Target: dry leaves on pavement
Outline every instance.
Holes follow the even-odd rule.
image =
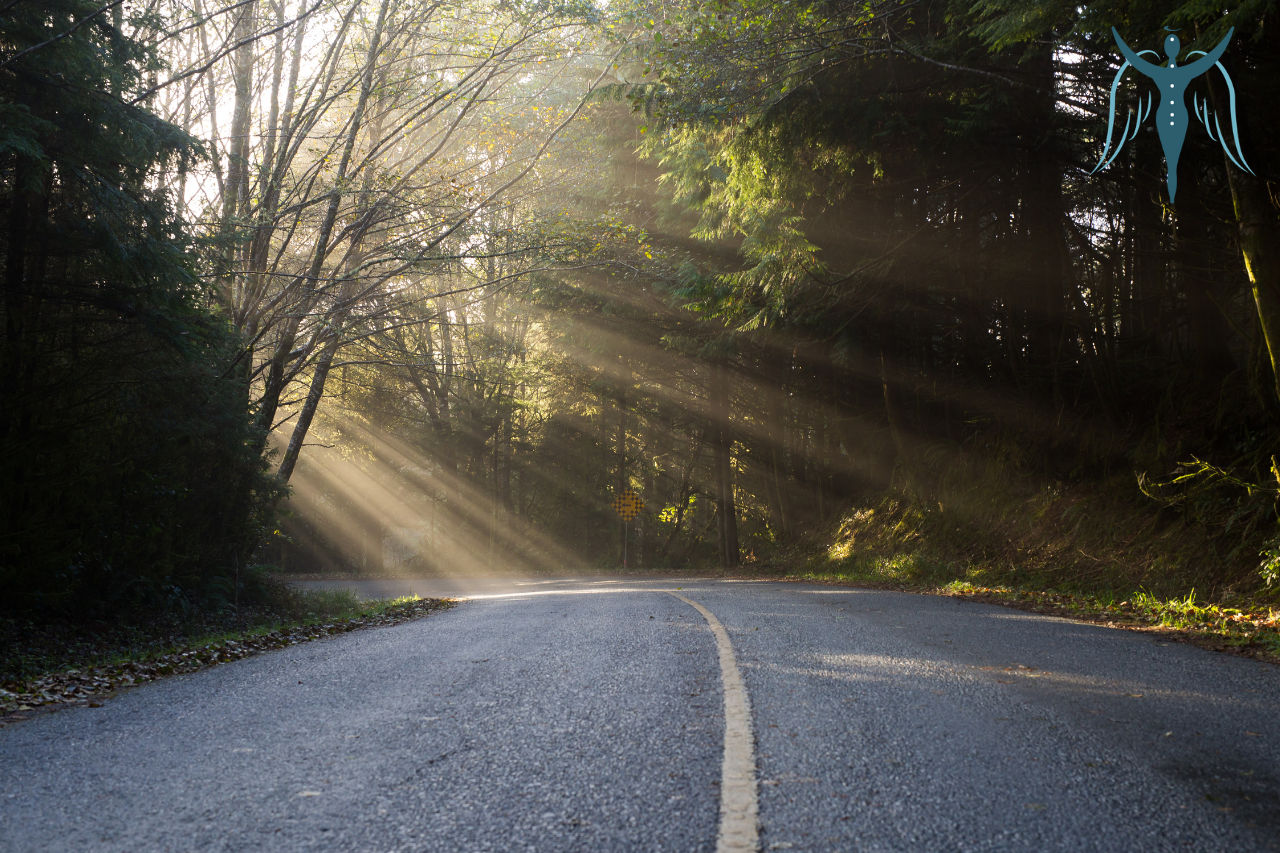
[[[108,666],[66,670],[30,680],[15,691],[0,688],[0,726],[19,721],[38,711],[67,706],[97,707],[117,690],[171,675],[191,672],[221,663],[237,660],[260,652],[294,645],[327,636],[371,627],[391,625],[417,618],[452,606],[455,602],[445,599],[419,599],[395,604],[382,610],[355,617],[316,624],[300,624],[262,634],[252,634],[183,649],[170,653]]]

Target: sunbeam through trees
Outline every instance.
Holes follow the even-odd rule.
[[[927,555],[938,581],[979,577],[1051,587],[1263,595],[1280,572],[1277,517],[1280,396],[1279,115],[1270,107],[1280,83],[1275,6],[1259,2],[1057,5],[1026,2],[545,2],[541,0],[0,0],[0,207],[5,336],[0,359],[0,583],[5,610],[199,607],[226,600],[249,573],[475,574],[632,566],[783,570],[809,558],[854,559],[860,547]],[[1101,171],[1109,88],[1120,64],[1109,29],[1146,48],[1177,28],[1186,54],[1235,35],[1224,60],[1236,88],[1208,75],[1190,85],[1197,103],[1223,114],[1239,97],[1239,138],[1186,137],[1176,205],[1165,196],[1161,146],[1149,124]],[[1130,74],[1115,95],[1139,118],[1149,82]],[[630,489],[646,508],[622,520],[612,502]],[[1256,176],[1230,157],[1243,150]]]

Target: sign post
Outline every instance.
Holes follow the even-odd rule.
[[[623,539],[623,569],[627,570],[627,549],[629,533],[629,523],[631,519],[638,515],[644,510],[645,504],[633,490],[626,488],[611,503],[612,507],[624,522]]]

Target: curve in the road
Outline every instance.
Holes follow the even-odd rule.
[[[48,714],[0,730],[0,853],[312,853],[316,850],[496,853],[707,853],[751,848],[812,853],[1130,853],[1263,853],[1280,847],[1280,668],[1100,627],[949,599],[843,587],[681,578],[529,579],[477,585],[472,604],[402,625],[333,637],[129,690],[103,706]]]
[[[705,606],[668,589],[670,594],[696,609],[706,621],[716,640],[722,678],[724,699],[724,752],[722,768],[720,822],[717,840],[717,853],[754,853],[758,848],[758,815],[756,765],[754,753],[754,739],[749,697],[738,667],[728,633],[716,617]]]

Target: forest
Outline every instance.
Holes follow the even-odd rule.
[[[1280,20],[1270,0],[1060,3],[1032,0],[0,0],[0,268],[5,336],[0,351],[0,610],[73,612],[227,606],[264,573],[458,574],[630,569],[764,571],[873,562],[886,577],[1019,584],[1034,588],[1267,597],[1280,573],[1280,111]],[[1189,84],[1190,125],[1177,164],[1167,164],[1148,79],[1125,64],[1113,33],[1158,62],[1172,33],[1179,65],[1231,38],[1219,63]],[[630,492],[645,508],[624,522],[612,502]]]

